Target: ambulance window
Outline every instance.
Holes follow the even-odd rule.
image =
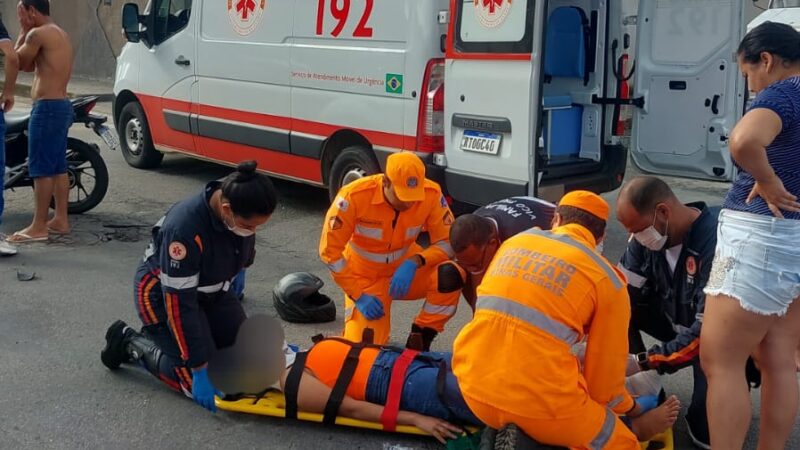
[[[456,15],[454,43],[457,51],[467,53],[528,53],[532,52],[533,21],[535,0],[456,0]]]
[[[154,33],[155,39],[155,44],[159,44],[183,29],[188,25],[192,6],[192,0],[154,0],[154,9],[155,15],[154,19],[155,27]]]
[[[800,0],[775,0],[770,4],[770,8],[774,9],[781,8],[793,8],[800,7]]]

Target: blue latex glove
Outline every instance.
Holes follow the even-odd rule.
[[[371,321],[379,319],[384,316],[384,309],[380,300],[373,296],[363,293],[355,303],[357,308],[366,319]]]
[[[216,413],[217,409],[215,403],[214,396],[217,395],[222,396],[221,392],[214,388],[208,376],[207,369],[208,368],[204,367],[201,369],[193,369],[192,392],[193,399],[197,404],[210,411]]]
[[[404,262],[399,266],[391,280],[389,294],[394,299],[402,299],[407,295],[414,278],[416,272],[418,268],[417,264],[413,260],[409,259]]]
[[[242,269],[232,281],[231,283],[230,290],[234,295],[239,300],[243,299],[245,287],[246,270]]]
[[[642,396],[638,397],[635,401],[639,406],[642,414],[657,407],[658,405],[658,395],[650,395],[648,396]]]

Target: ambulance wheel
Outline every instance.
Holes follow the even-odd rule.
[[[335,159],[331,167],[329,181],[329,196],[332,201],[341,187],[361,178],[379,173],[380,167],[374,155],[371,151],[362,147],[350,147],[343,150]]]
[[[121,145],[121,151],[125,160],[130,166],[141,169],[149,169],[157,167],[161,162],[164,155],[154,148],[148,122],[143,110],[138,102],[132,101],[125,105],[120,114],[119,122],[117,127]]]

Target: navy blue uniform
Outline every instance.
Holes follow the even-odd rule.
[[[239,327],[245,319],[245,314],[238,300],[229,291],[231,282],[242,269],[252,264],[255,253],[255,237],[242,238],[233,233],[215,216],[208,203],[213,193],[220,188],[221,182],[210,182],[202,192],[174,205],[152,230],[152,240],[145,253],[144,259],[137,272],[134,285],[136,308],[143,325],[142,333],[156,342],[166,356],[159,365],[160,378],[172,387],[191,392],[192,375],[189,369],[205,364],[216,349],[233,345]]]
[[[534,227],[538,227],[546,230],[551,228],[553,218],[555,214],[556,205],[538,198],[526,196],[515,196],[488,204],[475,211],[475,215],[489,219],[495,224],[500,244],[515,235]],[[474,305],[477,298],[476,290],[483,277],[483,273],[477,274],[469,273],[466,278],[462,293],[470,305],[474,310]]]
[[[699,344],[705,301],[703,290],[709,278],[713,258],[715,253],[719,207],[708,208],[703,202],[686,205],[701,210],[701,214],[695,221],[684,239],[682,248],[673,274],[666,258],[666,249],[656,252],[645,248],[634,239],[630,241],[618,267],[627,275],[632,310],[631,323],[631,351],[636,353],[645,351],[640,330],[663,342],[648,349],[646,367],[662,373],[673,373],[685,367],[692,366],[694,378],[694,393],[687,417],[693,429],[706,429],[706,400],[707,382],[699,363]]]
[[[537,227],[544,229],[550,229],[556,206],[546,201],[534,197],[518,196],[497,201],[476,210],[474,214],[493,220],[497,226],[499,241],[503,242],[515,235],[530,228]]]

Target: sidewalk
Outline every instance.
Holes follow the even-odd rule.
[[[113,98],[113,80],[94,80],[77,77],[73,77],[68,86],[68,97],[93,96],[98,96],[100,102],[110,102]],[[33,74],[20,72],[16,84],[15,95],[22,97],[30,97],[30,92],[33,81]]]

